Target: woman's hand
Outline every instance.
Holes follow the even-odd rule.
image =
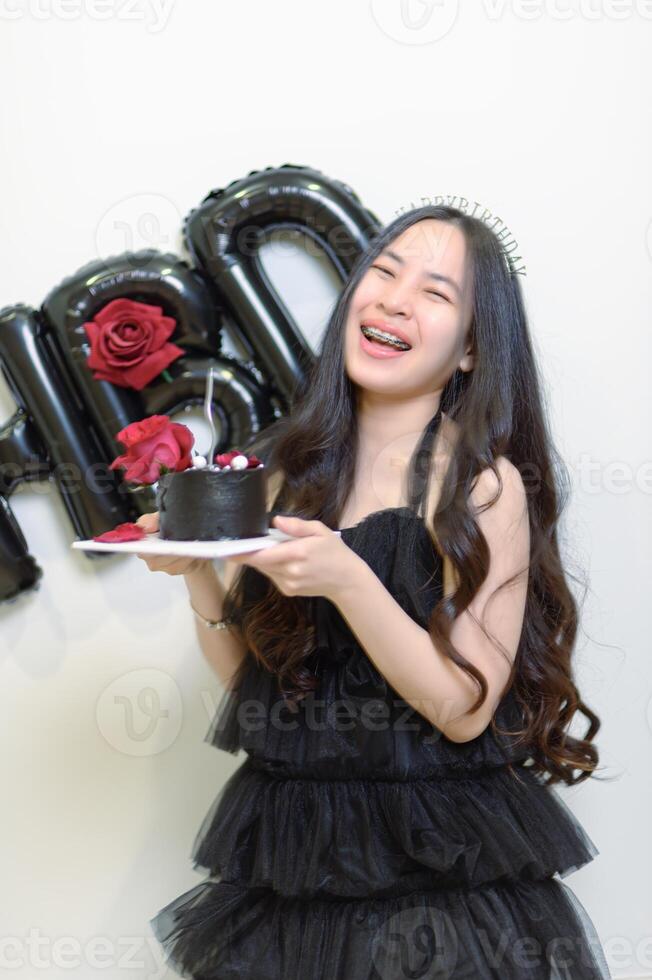
[[[207,568],[211,563],[211,559],[202,559],[196,558],[137,554],[138,557],[145,561],[150,571],[163,571],[170,575],[186,575]],[[159,530],[159,511],[139,516],[135,523],[147,533],[153,533]]]
[[[270,547],[241,555],[230,556],[229,561],[250,566],[265,574],[285,596],[311,596],[320,595],[335,601],[344,591],[355,586],[356,575],[362,559],[341,540],[340,536],[320,521],[278,515],[273,518],[273,526],[293,536],[294,540],[283,541]]]

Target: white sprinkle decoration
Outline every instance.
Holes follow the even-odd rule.
[[[193,464],[195,468],[202,469],[208,464],[206,458],[200,455],[196,455],[193,460]]]
[[[233,457],[230,464],[233,469],[239,470],[244,469],[248,467],[248,461],[247,457],[241,454]]]

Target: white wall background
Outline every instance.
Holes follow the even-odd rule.
[[[458,10],[456,3],[383,0],[342,4],[289,1],[209,4],[194,0],[135,0],[0,0],[0,67],[2,86],[1,305],[22,301],[38,307],[50,287],[91,259],[147,245],[180,251],[180,218],[208,192],[254,170],[287,162],[310,165],[349,184],[382,220],[438,194],[462,195],[487,207],[511,228],[527,267],[523,288],[545,377],[556,441],[572,471],[574,494],[564,523],[568,571],[589,576],[576,662],[581,692],[604,723],[598,737],[604,780],[561,792],[602,852],[594,862],[567,880],[596,923],[615,977],[652,976],[651,857],[649,828],[652,671],[646,601],[650,593],[649,277],[652,254],[649,93],[652,4],[643,0],[485,0]],[[203,741],[221,687],[199,653],[182,579],[151,573],[138,558],[116,557],[99,565],[70,550],[73,532],[51,485],[24,486],[12,499],[13,510],[45,575],[39,591],[0,608],[2,639],[2,967],[21,980],[99,977],[124,980],[169,976],[147,922],[161,906],[201,878],[190,866],[189,852],[203,815],[239,759],[217,752]],[[314,262],[268,250],[268,267],[309,336],[319,338],[335,295],[332,282]],[[0,393],[3,419],[15,408],[4,383]],[[151,688],[155,702],[136,699]],[[156,228],[140,219],[154,212]]]

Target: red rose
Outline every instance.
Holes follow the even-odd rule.
[[[110,301],[96,314],[93,320],[83,324],[91,346],[87,361],[95,379],[107,381],[119,386],[140,390],[163,371],[174,360],[184,353],[183,349],[172,343],[167,342],[176,325],[174,318],[163,315],[161,307],[121,298]]]
[[[118,525],[114,528],[98,536],[94,536],[92,540],[100,542],[107,542],[116,543],[135,540],[139,540],[145,536],[145,532],[137,523],[127,522]]]
[[[170,422],[168,415],[153,415],[142,420],[132,423],[119,432],[116,437],[125,447],[127,452],[115,459],[110,465],[110,469],[115,469],[121,466],[125,467],[124,479],[140,484],[150,484],[156,482],[163,472],[172,471],[178,472],[184,470],[192,465],[191,449],[194,443],[194,436],[188,427],[180,423]]]
[[[234,450],[226,453],[215,455],[214,461],[218,466],[223,467],[227,465],[231,466],[231,461],[237,456],[244,455],[248,463],[247,468],[252,468],[260,465],[262,461],[257,458],[254,454],[248,456],[238,450]]]

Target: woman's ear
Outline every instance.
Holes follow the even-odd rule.
[[[464,372],[468,372],[474,368],[474,363],[475,359],[472,350],[472,346],[468,346],[466,351],[459,363],[459,368]]]
[[[475,326],[475,317],[471,313],[470,321],[464,334],[465,352],[457,367],[464,372],[472,371],[475,365],[474,348]]]

